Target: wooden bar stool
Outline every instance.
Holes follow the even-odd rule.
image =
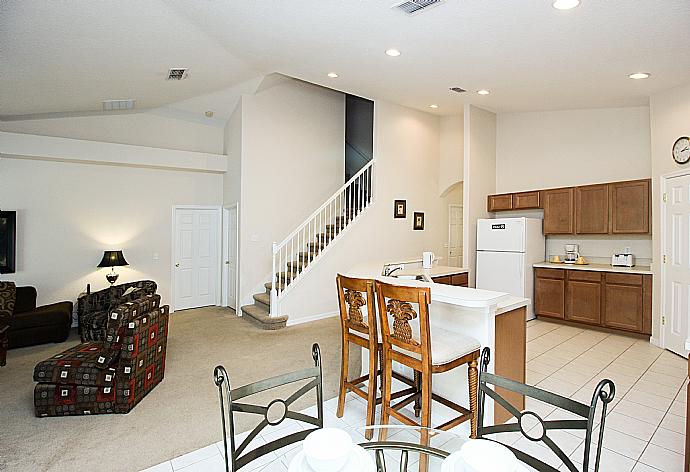
[[[477,367],[480,354],[480,343],[471,337],[430,326],[428,306],[430,302],[430,289],[421,287],[403,287],[376,281],[376,287],[380,324],[382,335],[383,367],[384,372],[383,381],[382,424],[387,425],[391,416],[404,424],[426,428],[431,428],[431,404],[434,400],[459,413],[458,416],[434,428],[435,429],[447,430],[469,420],[471,421],[471,438],[476,436],[478,368]],[[438,395],[432,393],[432,374],[445,372],[465,364],[468,364],[469,402],[469,410]],[[419,379],[421,387],[417,393],[392,406],[390,389],[393,361],[412,368]],[[419,423],[403,414],[399,410],[412,402],[421,400],[421,417]],[[419,330],[418,335],[409,322],[419,317]],[[419,308],[416,312],[413,304]]]
[[[374,291],[374,281],[370,279],[363,279],[351,278],[338,274],[336,277],[342,333],[342,346],[341,369],[337,416],[342,417],[344,412],[345,398],[348,389],[367,401],[367,409],[366,426],[372,426],[375,422],[376,405],[382,402],[382,397],[377,397],[377,380],[381,374],[381,336],[377,327],[376,305]],[[369,373],[354,379],[348,379],[349,352],[350,342],[369,350]],[[390,395],[394,398],[412,394],[417,390],[413,388],[408,388]],[[395,373],[394,378],[414,387],[413,381]],[[369,429],[365,432],[366,439],[371,439],[373,431]],[[369,384],[365,392],[362,385],[367,379]],[[381,390],[385,392],[381,378]]]

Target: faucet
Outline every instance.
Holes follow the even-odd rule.
[[[391,270],[390,266],[385,266],[383,275],[386,276],[391,276],[392,273],[398,270],[404,269],[402,265],[399,265]]]

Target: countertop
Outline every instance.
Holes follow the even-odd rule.
[[[393,274],[393,276],[418,276],[441,277],[456,274],[467,273],[470,271],[464,268],[448,266],[434,265],[431,269],[415,268],[396,270]]]
[[[538,268],[560,269],[567,270],[580,270],[591,271],[608,272],[650,275],[652,274],[650,267],[638,265],[634,267],[614,267],[608,264],[591,263],[586,265],[582,265],[559,263],[544,262],[533,264],[533,267]]]

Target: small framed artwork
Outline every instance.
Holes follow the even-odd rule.
[[[406,218],[406,200],[395,200],[394,203],[394,218]]]
[[[422,212],[414,212],[413,229],[416,230],[424,230],[424,213]]]

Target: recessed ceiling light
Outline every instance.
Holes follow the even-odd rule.
[[[477,91],[477,94],[482,95],[489,95],[490,93],[490,91],[485,89],[482,89]]]
[[[337,78],[339,77],[337,73],[331,72],[327,74],[329,76],[327,77],[333,78]]]
[[[440,107],[436,104],[432,104],[428,106],[430,107],[428,108],[436,109]]]
[[[386,55],[393,57],[397,57],[401,55],[401,53],[399,50],[395,49],[388,49],[385,51]]]
[[[569,10],[579,6],[580,2],[580,0],[555,0],[553,3],[553,7],[560,10]]]
[[[650,73],[642,72],[637,72],[639,73],[634,73],[629,75],[628,77],[635,80],[646,79],[650,77],[651,75]]]

